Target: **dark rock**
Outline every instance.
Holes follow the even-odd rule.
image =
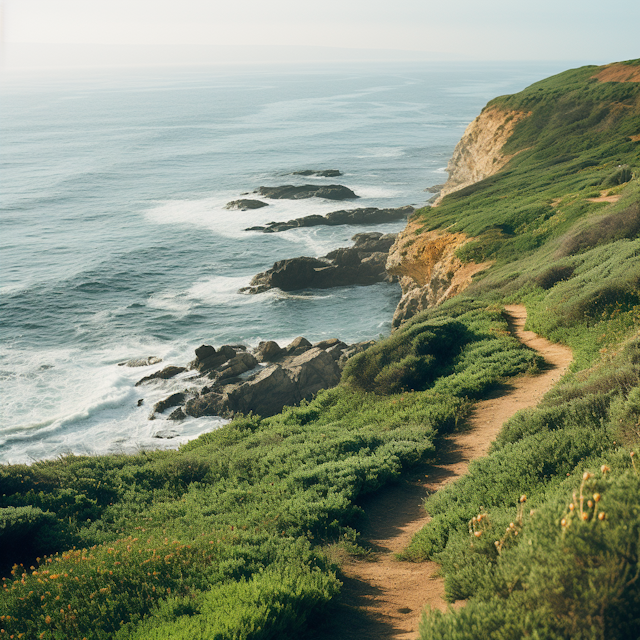
[[[206,359],[214,355],[215,355],[216,351],[214,347],[210,345],[202,345],[195,349],[195,354],[197,359],[201,361]]]
[[[246,199],[241,199],[227,203],[224,208],[230,210],[240,210],[242,211],[258,209],[264,207],[269,206],[268,204],[258,200]]]
[[[299,336],[292,341],[285,349],[287,354],[290,355],[297,356],[307,351],[312,348],[311,344],[305,337]]]
[[[386,223],[398,220],[406,219],[415,211],[411,205],[399,208],[393,209],[363,208],[335,211],[323,216],[315,214],[283,222],[271,222],[264,226],[254,226],[245,230],[260,231],[267,233],[280,232],[295,228],[317,226],[334,226],[346,224],[356,224],[361,225]]]
[[[305,352],[290,359],[284,365],[272,364],[266,367],[250,380],[213,389],[203,389],[203,393],[198,397],[188,401],[185,408],[187,414],[196,417],[207,415],[219,415],[230,418],[237,413],[247,413],[252,412],[264,416],[273,415],[281,411],[284,406],[297,404],[303,399],[309,399],[321,389],[328,388],[336,385],[340,378],[340,370],[334,358],[325,351],[318,348],[308,348]],[[298,347],[306,347],[302,338]]]
[[[188,401],[185,406],[184,411],[188,416],[196,417],[207,416],[224,416],[229,414],[225,403],[226,399],[226,395],[222,393],[210,391]]]
[[[182,392],[178,392],[173,394],[162,400],[156,403],[153,408],[153,414],[158,413],[163,413],[166,409],[177,406],[183,403],[186,397],[186,394]]]
[[[445,185],[443,184],[437,184],[439,185],[434,185],[423,190],[430,193],[434,193],[438,194],[442,189]]]
[[[191,367],[203,373],[219,367],[236,356],[236,351],[232,346],[225,345],[216,350],[212,347],[208,345],[204,345],[196,350],[196,359],[191,363]]]
[[[139,399],[137,402],[137,406],[139,407],[143,405],[144,401],[144,399]]]
[[[342,354],[338,360],[338,366],[342,369],[350,358],[364,351],[375,344],[375,341],[371,340],[358,343],[351,345],[348,349],[344,350]]]
[[[186,419],[187,415],[185,413],[182,408],[178,408],[172,412],[168,417],[167,419],[169,420],[176,421],[180,421]]]
[[[319,391],[337,385],[340,380],[340,371],[334,359],[322,349],[312,348],[294,359],[287,367],[296,386],[300,400],[309,399]]]
[[[397,234],[383,234],[376,232],[369,232],[367,233],[360,233],[353,236],[352,239],[355,243],[353,248],[362,253],[368,253],[381,252],[388,253],[391,247],[396,240]]]
[[[347,347],[347,345],[341,342],[330,347],[326,349],[326,353],[330,355],[335,361],[339,361],[344,352]]]
[[[293,291],[310,288],[322,289],[340,286],[361,285],[368,285],[386,281],[391,283],[395,278],[386,273],[386,260],[388,252],[396,238],[396,234],[362,233],[352,237],[356,244],[352,247],[336,249],[321,259],[306,257],[294,258],[276,262],[271,269],[256,275],[251,281],[249,286],[241,289],[242,293],[258,294],[276,287],[284,291]]]
[[[152,356],[140,359],[132,359],[125,362],[119,363],[118,366],[139,367],[153,365],[162,362],[162,358]]]
[[[135,386],[139,386],[143,384],[152,380],[160,379],[165,380],[174,377],[180,373],[187,371],[185,367],[172,366],[168,366],[163,369],[143,378],[137,382]]]
[[[258,362],[269,362],[274,360],[284,353],[284,351],[275,341],[264,341],[260,342],[254,354]]]
[[[214,373],[217,381],[223,380],[229,378],[236,377],[254,368],[258,365],[257,359],[249,353],[245,352],[240,352],[224,364],[216,369]]]
[[[336,345],[343,345],[344,347],[348,346],[336,338],[332,338],[317,342],[312,345],[314,348],[318,348],[326,350],[335,346]]]
[[[314,279],[316,270],[328,267],[328,262],[314,258],[302,257],[275,262],[271,270],[256,275],[251,281],[250,286],[239,290],[243,292],[256,293],[265,291],[278,286],[282,291],[291,291],[306,288]]]
[[[300,186],[288,185],[274,187],[260,187],[256,192],[265,197],[272,199],[304,199],[314,197],[336,200],[353,199],[359,197],[350,189],[341,185],[304,185]]]
[[[341,171],[332,169],[328,170],[304,170],[292,172],[291,176],[292,175],[310,176],[327,177],[337,177],[342,175]]]

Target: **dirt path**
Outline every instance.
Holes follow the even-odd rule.
[[[511,331],[522,343],[540,352],[548,365],[539,375],[519,377],[509,382],[487,399],[477,403],[469,420],[469,429],[449,437],[439,452],[437,464],[423,467],[400,483],[382,490],[363,504],[368,518],[362,534],[377,553],[374,560],[347,560],[342,567],[344,584],[340,608],[318,638],[336,640],[412,640],[418,637],[418,627],[422,611],[426,605],[443,610],[447,608],[444,598],[444,579],[434,575],[439,567],[435,562],[413,563],[396,561],[393,556],[408,546],[413,535],[430,520],[422,506],[425,497],[464,474],[472,460],[487,454],[491,441],[495,439],[504,421],[521,409],[536,405],[566,371],[573,357],[568,347],[551,343],[532,332],[523,330],[526,319],[526,310],[522,305],[505,306],[505,314]]]

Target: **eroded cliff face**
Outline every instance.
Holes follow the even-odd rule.
[[[457,249],[472,239],[462,233],[452,233],[442,230],[420,233],[422,222],[413,220],[399,236],[390,251],[386,267],[388,273],[399,277],[403,295],[394,315],[393,322],[394,329],[420,311],[433,307],[458,294],[468,287],[474,275],[489,267],[492,263],[463,263],[454,255]],[[449,178],[433,206],[437,206],[444,196],[491,176],[501,170],[513,156],[503,154],[502,149],[518,122],[528,116],[528,112],[495,108],[487,108],[468,126],[462,138],[456,147],[447,168]]]
[[[418,233],[422,223],[418,221],[411,221],[397,239],[390,251],[386,267],[389,274],[398,276],[402,289],[402,298],[395,311],[392,323],[394,329],[420,311],[437,305],[464,290],[471,282],[472,276],[490,266],[491,263],[462,263],[455,255],[456,250],[471,239],[463,233],[451,233],[441,230]]]
[[[437,206],[444,196],[493,175],[503,168],[513,155],[502,155],[502,148],[511,135],[516,124],[528,116],[529,112],[490,108],[484,110],[466,129],[460,141],[456,146],[447,168],[449,177],[433,206]]]

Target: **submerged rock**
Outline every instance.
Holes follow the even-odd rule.
[[[284,186],[270,187],[261,186],[256,192],[265,197],[272,199],[304,199],[314,197],[336,200],[353,199],[359,197],[350,189],[341,185],[304,185],[300,186],[290,185],[282,185]]]
[[[291,176],[292,175],[308,176],[327,177],[337,177],[342,175],[341,171],[333,169],[329,169],[327,170],[304,170],[292,172]]]
[[[162,362],[162,358],[154,356],[150,356],[146,358],[136,359],[132,359],[125,362],[119,363],[118,366],[139,367],[148,366],[156,364]]]
[[[228,202],[224,208],[230,210],[239,210],[244,211],[257,209],[269,206],[268,204],[258,200],[248,199],[242,199]]]
[[[166,428],[158,431],[154,433],[153,438],[162,439],[172,439],[181,435],[177,431],[173,429]]]

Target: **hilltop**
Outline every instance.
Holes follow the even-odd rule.
[[[429,497],[425,506],[432,518],[403,553],[405,562],[435,560],[441,564],[448,601],[467,601],[461,609],[424,616],[421,639],[444,638],[630,638],[640,623],[639,507],[640,481],[634,455],[640,432],[640,59],[601,67],[583,67],[543,80],[519,93],[492,100],[465,133],[449,164],[450,177],[436,206],[416,210],[392,251],[386,269],[400,277],[404,295],[394,318],[395,332],[348,362],[339,386],[270,418],[247,415],[174,451],[95,457],[70,456],[54,461],[0,467],[0,567],[6,579],[0,597],[0,629],[14,638],[116,638],[157,639],[306,637],[341,599],[340,565],[344,558],[371,555],[360,535],[367,517],[364,499],[438,457],[444,436],[465,430],[473,405],[518,376],[534,375],[545,366],[541,356],[511,335],[504,305],[526,305],[527,328],[574,351],[571,369],[541,403],[508,419],[487,456],[471,464],[466,475]]]

